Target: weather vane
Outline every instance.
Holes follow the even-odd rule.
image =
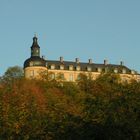
[[[35,31],[34,36],[35,37],[37,37],[37,33]]]

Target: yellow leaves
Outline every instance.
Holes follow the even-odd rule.
[[[14,127],[16,134],[19,134],[20,130],[20,126],[18,122],[16,122],[15,124],[14,122]]]
[[[33,80],[16,80],[13,82],[11,87],[1,87],[0,92],[0,122],[2,129],[0,126],[0,139],[4,137],[6,139],[48,139],[72,139],[76,138],[93,139],[97,139],[102,138],[99,136],[106,136],[106,132],[112,132],[117,136],[123,133],[120,131],[124,129],[129,132],[133,131],[132,134],[139,132],[139,128],[136,128],[139,123],[139,111],[140,105],[139,101],[140,97],[139,90],[140,92],[140,84],[134,82],[133,85],[123,85],[116,83],[112,83],[111,77],[106,80],[106,76],[102,79],[96,81],[92,81],[91,79],[84,77],[86,81],[83,79],[80,85],[72,83],[67,83],[60,81],[64,85],[59,87],[60,83],[52,82],[41,81]],[[121,130],[115,127],[117,126],[121,127]],[[121,124],[124,123],[124,126]],[[109,129],[111,128],[115,130]]]

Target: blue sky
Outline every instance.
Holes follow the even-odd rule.
[[[62,56],[63,56],[65,60],[75,61],[76,57],[80,58],[80,61],[86,62],[91,57],[95,63],[103,63],[103,59],[108,59],[110,63],[115,64],[119,64],[120,60],[124,61],[125,65],[140,72],[140,65],[139,61],[140,57],[140,0],[0,0],[0,59],[0,76],[4,73],[8,67],[17,65],[22,66],[25,60],[30,57],[30,47],[32,44],[32,39],[35,33],[36,33],[38,37],[38,41],[41,48],[41,54],[46,56],[47,59],[55,60]]]

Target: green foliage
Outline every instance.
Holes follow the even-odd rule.
[[[91,74],[90,72],[87,76],[85,73],[81,73],[80,72],[79,77],[77,81],[78,85],[82,91],[86,92],[87,93],[91,93],[92,91],[92,85],[94,81],[91,79],[93,79]]]
[[[9,67],[1,78],[1,81],[4,82],[9,83],[15,80],[16,79],[18,79],[23,78],[24,74],[23,72],[23,68],[22,68],[19,66],[12,66],[14,67]]]
[[[102,75],[93,81],[91,75],[81,74],[79,79],[76,83],[70,82],[66,82],[62,80],[57,81],[54,79],[49,79],[47,74],[45,80],[28,80],[21,78],[14,78],[14,80],[8,82],[1,83],[0,88],[0,139],[3,140],[61,140],[96,140],[101,139],[112,140],[140,139],[140,84],[133,80],[130,84],[126,83],[122,85],[119,80],[119,76],[106,73]]]

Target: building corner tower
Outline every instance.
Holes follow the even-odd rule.
[[[47,70],[46,64],[46,60],[44,60],[44,59],[40,57],[40,46],[38,44],[38,39],[35,35],[33,38],[33,42],[31,48],[31,57],[26,60],[25,59],[24,66],[24,72],[25,78],[30,79],[35,78],[39,78],[41,73],[42,72]]]

